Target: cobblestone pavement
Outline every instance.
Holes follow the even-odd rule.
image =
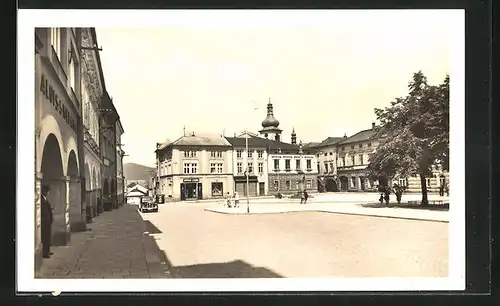
[[[165,264],[161,262],[160,252],[154,240],[146,231],[146,224],[139,214],[135,205],[126,205],[114,210],[104,212],[94,219],[93,223],[87,224],[87,232],[72,233],[69,246],[54,247],[50,248],[54,254],[49,258],[43,260],[42,266],[36,276],[38,278],[164,278],[170,276]]]
[[[219,214],[205,211],[206,203],[170,203],[161,205],[158,213],[146,214],[143,218],[151,222],[151,226],[157,229],[153,235],[164,252],[173,278],[262,277],[446,277],[448,273],[448,223],[380,218],[362,216],[307,212],[281,214],[241,215]]]

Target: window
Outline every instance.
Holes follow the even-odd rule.
[[[274,170],[279,170],[279,161],[280,160],[276,159],[274,161]]]
[[[291,168],[290,163],[290,159],[285,159],[285,167],[286,171],[290,171]]]
[[[426,183],[427,187],[431,187],[431,178],[426,178]]]
[[[295,189],[300,189],[300,181],[297,180],[296,182],[296,186]]]
[[[184,157],[196,157],[197,153],[196,151],[184,151]]]
[[[210,166],[210,173],[216,173],[216,165],[215,163],[211,163]]]
[[[371,141],[369,144],[368,142],[368,147],[371,147],[372,146]]]
[[[333,152],[329,152],[329,155],[333,155]]]
[[[325,151],[324,156],[327,156],[327,153]]]
[[[326,162],[324,162],[325,173],[328,173],[329,171],[328,163]]]
[[[342,166],[343,166],[347,165],[345,164],[346,160],[345,162],[345,157],[342,157],[341,162],[342,160]]]
[[[363,154],[360,154],[359,157],[361,166],[362,165],[364,164],[363,161]]]
[[[362,144],[359,144],[359,148],[362,148],[363,147]]]
[[[59,60],[61,60],[61,41],[60,43],[61,37],[60,28],[51,28],[51,44]]]
[[[334,167],[333,162],[330,162],[330,170],[333,171]]]
[[[184,172],[185,174],[189,174],[190,172],[190,163],[184,163]]]
[[[249,149],[248,153],[248,157],[251,158],[253,157],[253,151],[250,151]]]
[[[191,173],[197,173],[197,164],[195,163],[191,163]]]
[[[263,173],[263,163],[258,163],[258,171],[260,174]]]
[[[354,145],[351,145],[351,149],[354,149]]]
[[[184,151],[184,157],[189,157],[189,151]]]
[[[222,152],[220,151],[211,151],[211,157],[214,158],[221,158],[222,156]]]
[[[243,172],[242,169],[242,164],[243,163],[239,162],[237,164],[237,171],[238,173],[242,173]]]
[[[402,187],[407,187],[407,180],[405,179],[400,178],[399,181],[399,185]]]
[[[217,173],[223,173],[223,165],[222,163],[218,163],[217,166]]]
[[[285,183],[285,188],[288,190],[292,189],[291,188],[291,181],[290,180],[286,180]]]
[[[310,159],[306,160],[306,162],[307,170],[310,171],[312,170],[312,166],[311,165],[312,163]]]
[[[352,181],[352,185],[355,189],[356,187],[356,177],[352,177],[351,179]]]
[[[317,164],[317,172],[320,173],[320,166],[321,165]]]
[[[274,180],[273,184],[274,188],[278,188],[279,186],[279,181],[278,180]]]
[[[352,161],[352,165],[355,165],[355,156],[353,156],[355,155],[351,156]]]
[[[242,158],[242,150],[237,150],[237,158]]]
[[[70,47],[71,51],[71,56],[69,59],[68,66],[69,64],[69,77],[70,85],[74,92],[76,89],[76,78],[75,71],[77,71],[77,65],[75,57],[76,57],[76,51],[72,48],[74,47]]]
[[[342,151],[345,151],[345,147],[342,147]]]
[[[248,163],[248,168],[247,166],[248,172],[249,174],[254,172],[253,167],[253,163]]]
[[[310,179],[309,178],[306,182],[306,189],[312,189],[312,180]]]
[[[296,160],[296,170],[301,170],[301,160],[299,159],[300,160]]]
[[[263,158],[263,152],[264,151],[260,150],[258,152],[258,158]]]
[[[210,185],[212,185],[212,196],[223,196],[223,183],[221,182],[214,182]]]

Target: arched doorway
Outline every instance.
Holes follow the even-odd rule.
[[[337,184],[333,178],[327,178],[325,181],[325,188],[327,192],[337,192],[338,190]]]
[[[81,183],[79,177],[79,171],[78,167],[77,156],[74,150],[70,150],[68,158],[67,175],[70,179],[69,186],[69,217],[70,227],[71,231],[81,231],[85,229],[85,225],[84,216],[82,216],[81,189]]]
[[[63,163],[59,142],[54,134],[49,134],[45,142],[43,149],[41,166],[42,180],[42,186],[47,186],[51,189],[47,196],[47,200],[51,204],[53,212],[52,234],[51,245],[65,245],[67,241],[66,236],[65,208],[66,206],[66,185],[64,180]]]
[[[348,178],[345,176],[341,176],[339,177],[340,183],[341,191],[348,191]]]

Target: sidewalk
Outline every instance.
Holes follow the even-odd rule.
[[[87,224],[87,232],[72,233],[69,246],[52,247],[50,251],[54,253],[49,259],[44,259],[40,271],[36,274],[35,278],[169,278],[170,274],[166,269],[167,265],[160,260],[160,252],[153,237],[146,233],[146,226],[135,205],[125,205],[115,210],[106,211],[94,219],[93,223]]]
[[[434,221],[441,222],[449,222],[449,216],[448,211],[441,211],[419,210],[407,208],[395,207],[379,207],[375,208],[369,207],[365,207],[359,203],[309,203],[304,205],[298,204],[287,204],[289,205],[280,204],[254,205],[250,204],[250,214],[286,213],[293,212],[302,212],[309,211],[333,213],[343,214],[358,215],[377,217],[396,218],[412,220]],[[246,203],[241,203],[239,208],[215,207],[205,208],[206,211],[227,214],[247,214],[247,208]]]

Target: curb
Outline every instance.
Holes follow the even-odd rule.
[[[205,211],[222,214],[229,215],[252,215],[275,214],[293,213],[300,212],[317,212],[337,214],[351,215],[373,217],[408,220],[419,221],[436,222],[445,223],[449,223],[449,220],[443,220],[431,219],[412,217],[398,216],[380,215],[364,213],[344,212],[333,211],[313,209],[307,210],[292,210],[288,211],[268,212],[251,213],[241,212],[230,212],[218,211],[209,209],[205,209]]]

